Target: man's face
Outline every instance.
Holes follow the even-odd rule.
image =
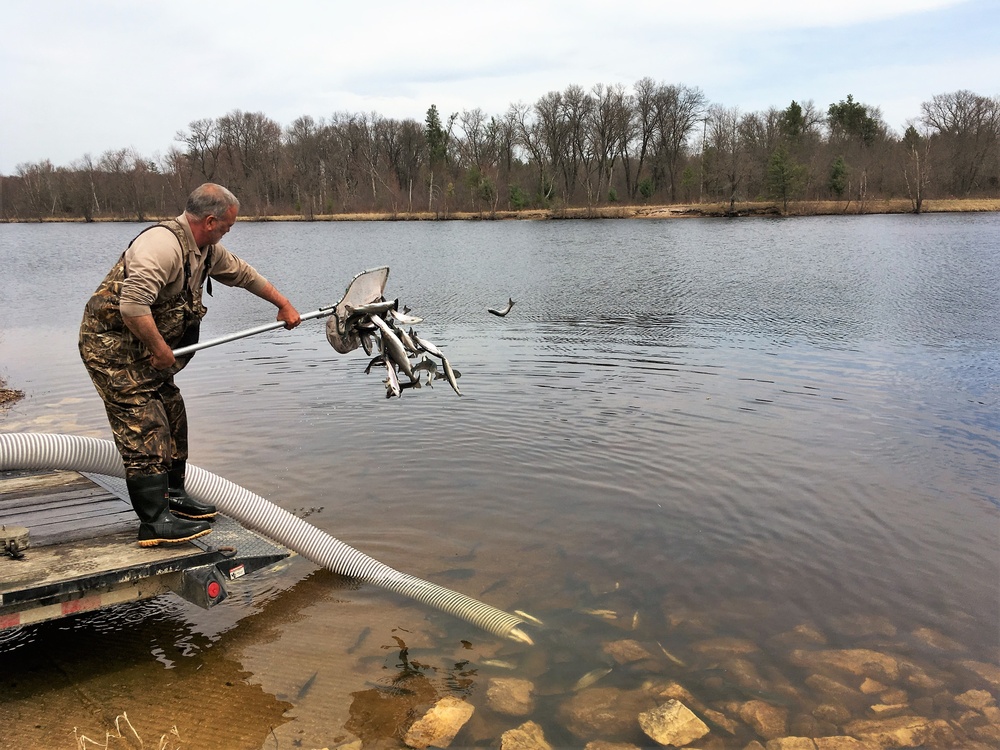
[[[221,241],[222,237],[231,229],[236,220],[238,211],[236,206],[231,206],[222,217],[217,217],[213,215],[206,216],[206,229],[208,233],[208,244],[215,244]]]

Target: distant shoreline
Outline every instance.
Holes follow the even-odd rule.
[[[490,221],[523,220],[613,219],[718,218],[759,217],[792,217],[813,216],[914,214],[910,199],[872,199],[861,203],[857,201],[788,201],[787,212],[782,212],[781,204],[773,202],[736,202],[731,210],[728,202],[660,205],[606,205],[591,207],[465,212],[430,211],[299,215],[247,215],[239,217],[241,221],[278,222],[395,221]],[[990,199],[929,199],[923,201],[921,213],[967,213],[1000,212],[1000,198]],[[0,223],[84,223],[84,217],[74,218],[44,218],[40,220],[8,220]],[[153,222],[165,217],[150,216],[141,220],[133,218],[95,218],[92,222]]]

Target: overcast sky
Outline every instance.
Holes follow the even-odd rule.
[[[502,115],[513,102],[533,103],[548,92],[574,85],[623,84],[629,88],[642,77],[700,88],[711,102],[749,112],[811,100],[822,110],[852,94],[857,101],[880,107],[886,122],[899,131],[933,95],[967,89],[985,96],[1000,95],[1000,0],[698,0],[688,3],[648,0],[506,0],[502,2],[285,0],[279,3],[250,0],[5,0],[0,6],[0,174],[13,174],[18,163],[48,160],[63,167],[87,154],[97,158],[106,150],[130,147],[155,160],[175,144],[175,134],[196,119],[218,117],[237,109],[263,113],[284,127],[302,115],[326,119],[336,112],[367,112],[423,122],[429,105],[436,104],[442,115],[479,108],[489,115]]]

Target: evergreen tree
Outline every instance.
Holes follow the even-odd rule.
[[[787,213],[787,206],[789,198],[795,194],[801,184],[804,168],[793,160],[786,147],[783,143],[774,150],[768,165],[768,188],[771,196],[782,201],[783,213]]]
[[[831,193],[839,199],[842,198],[847,186],[847,177],[848,169],[843,157],[838,155],[831,166],[828,182],[828,187]]]

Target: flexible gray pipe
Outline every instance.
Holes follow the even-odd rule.
[[[197,500],[214,504],[224,513],[250,528],[336,573],[361,580],[407,596],[465,620],[495,635],[528,644],[533,642],[519,627],[525,620],[454,591],[400,572],[366,555],[248,490],[212,473],[188,464],[186,482],[187,492]],[[124,477],[124,468],[119,454],[112,441],[71,435],[43,433],[0,433],[0,470],[21,469],[48,469],[77,471]]]

